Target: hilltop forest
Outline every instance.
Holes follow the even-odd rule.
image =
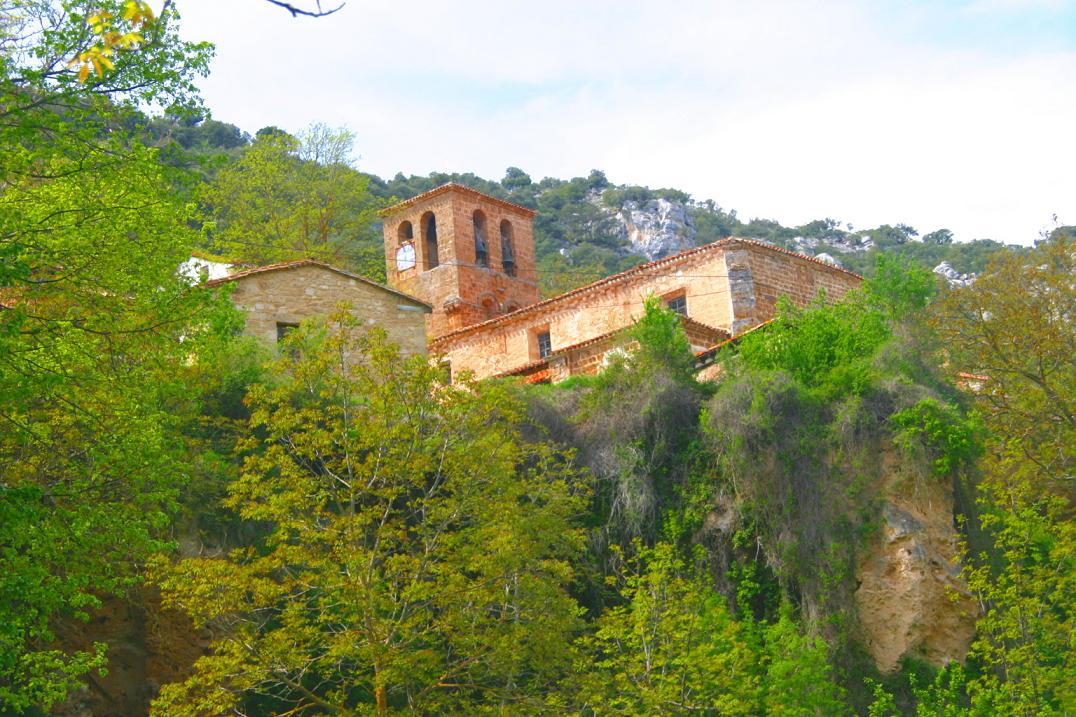
[[[1057,716],[1076,713],[1074,458],[1076,235],[1063,226],[1019,250],[986,239],[956,244],[948,230],[897,225],[859,231],[829,219],[789,229],[671,191],[614,185],[599,170],[582,179],[536,181],[514,167],[498,182],[467,175],[376,178],[353,168],[351,133],[317,124],[295,135],[267,126],[252,136],[208,116],[196,90],[213,48],[181,39],[173,15],[130,0],[8,1],[0,7],[0,715],[215,715],[676,715]],[[734,234],[831,255],[868,278],[840,304],[782,305],[775,321],[723,349],[716,378],[703,381],[677,316],[653,300],[630,333],[636,347],[598,374],[549,386],[450,378],[437,362],[405,357],[376,330],[360,332],[348,311],[300,326],[279,351],[248,338],[226,291],[191,284],[176,268],[193,253],[249,264],[312,256],[383,278],[378,209],[451,179],[535,209],[542,290],[551,294],[652,258],[620,219],[662,200],[683,210],[681,241],[696,244]],[[946,660],[912,649],[887,666],[873,658],[858,598],[863,564],[902,520],[891,506],[935,496],[958,561],[949,574],[952,622],[969,625],[966,652]],[[942,260],[976,280],[949,285],[930,271]]]
[[[238,262],[260,262],[272,256],[310,255],[348,264],[373,278],[384,279],[382,227],[375,211],[452,181],[535,210],[535,237],[538,266],[544,292],[547,297],[676,251],[733,236],[755,239],[811,254],[828,254],[851,270],[870,275],[877,254],[888,253],[931,269],[946,261],[961,275],[982,272],[992,253],[1021,249],[986,238],[954,243],[952,232],[942,227],[921,233],[904,223],[857,230],[830,217],[786,228],[775,221],[756,218],[745,221],[711,200],[697,201],[683,191],[613,184],[600,169],[570,180],[547,178],[536,181],[520,168],[510,167],[499,182],[468,174],[436,172],[424,177],[399,175],[387,180],[352,167],[353,135],[347,129],[315,124],[294,136],[272,126],[259,129],[253,137],[236,126],[197,114],[166,113],[153,119],[137,114],[129,122],[144,143],[159,149],[165,164],[194,173],[195,181],[184,189],[199,200],[207,220],[202,223],[204,251]],[[672,226],[653,229],[666,241],[646,248],[632,242],[624,222],[633,210],[654,222],[658,202],[675,211]]]

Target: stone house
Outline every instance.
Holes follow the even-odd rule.
[[[246,315],[245,332],[274,345],[303,320],[312,317],[324,317],[334,313],[342,302],[349,303],[352,313],[369,326],[378,326],[386,331],[390,341],[399,345],[404,355],[426,355],[426,319],[432,309],[426,302],[402,292],[313,259],[305,259],[249,269],[207,281],[205,286],[235,285],[231,299]]]
[[[837,300],[862,281],[858,275],[811,257],[752,240],[728,238],[629,269],[549,299],[540,300],[533,237],[533,211],[456,184],[447,184],[382,211],[388,283],[421,299],[433,308],[426,321],[430,353],[449,361],[453,373],[470,370],[478,378],[519,374],[534,380],[560,380],[574,374],[596,372],[604,364],[606,353],[622,345],[619,335],[642,314],[644,299],[654,294],[683,317],[691,345],[700,352],[773,318],[779,297],[786,296],[801,307],[824,291],[828,300]]]

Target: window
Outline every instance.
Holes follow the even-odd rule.
[[[421,226],[424,232],[425,246],[425,269],[433,269],[439,265],[437,228],[435,215],[431,212],[428,212],[422,216]]]
[[[666,307],[676,314],[687,318],[687,309],[686,294],[679,294],[679,295],[666,299]]]
[[[416,254],[413,242],[413,228],[410,221],[404,221],[399,225],[397,233],[398,237],[396,256],[396,269],[400,272],[408,270],[412,268],[416,265]]]
[[[277,322],[276,324],[277,338],[277,342],[279,343],[283,342],[290,333],[298,328],[298,324]]]
[[[514,252],[513,232],[511,223],[507,220],[502,220],[500,227],[500,237],[503,272],[509,276],[516,276],[516,263]]]
[[[473,227],[476,264],[482,266],[488,267],[489,263],[488,254],[488,246],[486,240],[486,228],[485,216],[481,210],[476,210],[473,214]]]
[[[536,339],[539,358],[544,359],[548,357],[552,352],[550,334],[548,330],[537,334]]]
[[[276,322],[277,343],[281,346],[282,350],[286,350],[288,355],[294,359],[298,357],[300,352],[296,346],[287,346],[286,341],[287,337],[294,331],[298,329],[298,324],[292,323]]]

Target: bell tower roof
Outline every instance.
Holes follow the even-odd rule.
[[[379,217],[389,217],[413,206],[447,193],[457,193],[474,201],[481,201],[496,205],[503,209],[531,218],[537,215],[536,211],[515,203],[492,196],[455,182],[450,182],[379,211]]]

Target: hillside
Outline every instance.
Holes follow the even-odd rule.
[[[545,295],[552,295],[641,263],[732,235],[760,240],[830,261],[868,276],[878,253],[896,254],[933,271],[938,266],[951,282],[982,272],[990,255],[1002,249],[1020,249],[986,238],[954,243],[951,232],[943,227],[920,231],[903,223],[860,229],[828,217],[791,227],[766,218],[741,218],[735,209],[727,209],[713,199],[696,198],[679,189],[616,184],[597,168],[587,176],[565,179],[547,177],[536,181],[522,169],[510,166],[500,181],[471,174],[436,172],[423,176],[397,174],[389,180],[345,166],[333,169],[364,180],[372,202],[353,197],[337,224],[364,227],[355,235],[340,238],[351,246],[342,259],[376,278],[382,278],[381,223],[369,209],[402,201],[451,181],[536,210],[535,234],[538,263]],[[194,174],[194,188],[188,183],[183,190],[197,192],[197,186],[234,166],[260,141],[287,135],[275,127],[262,128],[252,137],[226,121],[168,116],[141,119],[142,130],[170,164]],[[296,157],[324,156],[324,149],[306,146],[324,141],[333,131],[321,126],[318,133],[296,137]],[[336,138],[351,142],[346,131]],[[217,230],[227,226],[227,220],[218,221]]]

